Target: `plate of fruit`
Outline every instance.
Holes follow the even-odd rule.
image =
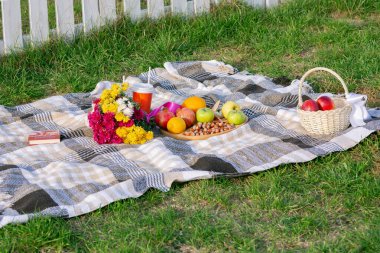
[[[155,119],[156,123],[160,128],[161,133],[166,136],[181,140],[203,140],[232,131],[245,124],[248,120],[247,116],[240,110],[240,106],[233,101],[227,101],[222,107],[220,112],[217,111],[220,101],[216,102],[213,108],[208,108],[204,99],[194,96],[188,98],[183,102],[182,107],[177,109],[176,114],[164,108],[156,115]]]

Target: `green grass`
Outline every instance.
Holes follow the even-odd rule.
[[[87,215],[67,220],[54,218],[38,219],[22,225],[10,225],[0,230],[0,251],[32,252],[73,251],[104,252],[114,251],[125,252],[295,252],[380,252],[380,136],[377,132],[349,151],[329,155],[308,163],[283,166],[247,177],[232,179],[218,179],[177,184],[167,194],[153,190],[139,198],[120,201]],[[137,74],[151,67],[160,67],[164,61],[217,59],[249,71],[273,77],[285,76],[292,79],[314,66],[324,66],[334,69],[347,81],[350,91],[368,93],[370,106],[380,106],[380,44],[380,5],[378,1],[352,0],[343,1],[323,0],[299,0],[270,11],[253,10],[238,4],[214,9],[211,15],[185,20],[178,17],[168,17],[153,23],[146,20],[137,24],[121,19],[114,25],[87,36],[80,36],[70,45],[56,39],[40,49],[28,49],[23,53],[0,58],[0,104],[11,105],[27,102],[51,95],[72,92],[90,91],[99,80],[120,80],[122,75]],[[322,75],[311,79],[316,90],[338,92],[342,90],[336,81]]]

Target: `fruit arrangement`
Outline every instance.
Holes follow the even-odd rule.
[[[221,113],[217,112],[217,109],[219,105],[219,100],[212,109],[206,107],[206,103],[204,99],[196,96],[191,96],[185,100],[179,108],[171,111],[164,107],[155,115],[155,121],[163,133],[178,139],[191,139],[191,137],[199,137],[196,139],[206,139],[211,136],[225,133],[234,129],[240,125],[244,124],[247,120],[247,116],[241,111],[239,105],[232,101],[228,101],[222,106]]]

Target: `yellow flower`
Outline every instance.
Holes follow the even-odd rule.
[[[111,91],[119,91],[121,87],[119,86],[121,85],[115,83],[111,85]]]
[[[153,132],[151,131],[147,132],[141,127],[133,125],[132,127],[121,127],[116,130],[116,134],[121,138],[122,138],[124,143],[133,145],[136,144],[143,144],[152,139],[153,137]]]
[[[111,93],[110,90],[107,89],[103,91],[100,97],[101,101],[101,103],[105,101],[110,98]]]
[[[125,127],[120,127],[116,129],[116,133],[119,137],[124,139],[127,135],[127,128]]]
[[[141,138],[145,137],[145,133],[146,133],[144,129],[141,127],[138,126],[134,128],[135,132],[139,138]]]
[[[130,119],[129,117],[124,115],[122,112],[117,112],[119,113],[116,113],[115,117],[116,121],[120,122],[123,121],[124,123],[128,123]]]
[[[120,85],[116,84],[114,84],[111,86],[110,95],[112,99],[115,99],[118,95],[119,97],[120,91],[121,93],[121,89]]]
[[[127,82],[123,82],[125,83],[122,83],[122,91],[126,91],[129,87],[129,84]]]
[[[123,123],[124,121],[124,123],[128,123],[130,119],[129,117],[124,115]]]
[[[153,139],[154,136],[152,131],[148,131],[150,132],[147,132],[146,137],[147,140],[149,140]]]
[[[102,108],[103,113],[107,112],[109,108],[109,104],[107,103],[105,103],[101,105],[101,110]]]
[[[112,102],[114,103],[109,104],[108,109],[108,111],[103,111],[105,114],[105,112],[109,112],[116,113],[118,109],[118,104],[116,102]]]
[[[109,104],[113,102],[113,99],[107,98],[106,99],[101,101],[101,104]]]
[[[123,121],[125,116],[124,115],[122,112],[117,112],[119,113],[116,113],[115,117],[116,121],[121,122],[119,121]]]
[[[129,134],[128,132],[127,139],[128,139],[130,143],[135,142],[137,142],[138,138],[138,137],[135,132],[130,132]]]

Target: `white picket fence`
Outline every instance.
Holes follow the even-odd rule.
[[[22,30],[22,24],[20,0],[0,0],[1,6],[3,33],[3,38],[0,42],[0,55],[6,53],[23,48],[25,44],[39,45],[40,43],[48,41],[50,36],[61,36],[72,37],[76,34],[81,31],[87,32],[117,18],[116,5],[116,0],[82,0],[82,17],[83,23],[79,24],[75,24],[74,19],[74,5],[73,0],[55,0],[56,29],[49,29],[48,10],[48,5],[47,0],[29,0],[29,12],[30,34],[23,35]],[[158,18],[167,13],[171,13],[190,16],[208,12],[211,4],[217,4],[224,0],[171,0],[169,6],[164,6],[164,0],[147,0],[147,9],[141,9],[141,0],[123,0],[123,6],[124,14],[129,16],[134,21],[146,16],[154,19]],[[278,5],[282,0],[243,0],[250,6],[264,8],[269,8]]]

